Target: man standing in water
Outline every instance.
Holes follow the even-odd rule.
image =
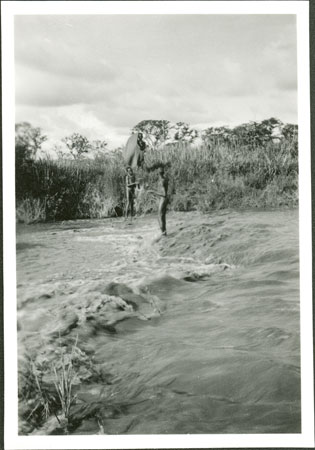
[[[163,236],[167,236],[166,229],[166,217],[167,207],[169,200],[167,195],[168,191],[168,180],[165,174],[163,165],[159,169],[159,174],[158,189],[157,191],[153,190],[148,190],[159,198],[158,213],[158,220],[161,231]]]
[[[131,167],[127,167],[127,173],[125,181],[126,181],[126,205],[125,216],[126,220],[128,217],[129,211],[130,209],[130,214],[132,219],[134,213],[134,209],[135,189],[137,184],[134,173]]]

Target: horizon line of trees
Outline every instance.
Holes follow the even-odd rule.
[[[283,122],[275,118],[271,118],[258,122],[252,121],[233,127],[224,126],[207,128],[201,131],[195,129],[185,122],[172,123],[166,120],[144,120],[140,122],[131,129],[131,133],[142,132],[149,147],[154,148],[182,143],[189,144],[205,145],[209,147],[213,145],[222,144],[234,147],[238,145],[256,147],[265,145],[269,142],[291,141],[297,145],[298,137],[298,125]],[[83,135],[75,132],[61,140],[62,145],[55,144],[52,149],[59,159],[82,159],[88,157],[96,158],[108,152],[108,143],[104,140],[96,140],[90,141]],[[48,138],[39,127],[33,127],[28,121],[15,124],[15,136],[16,164],[20,165],[24,161],[36,159],[42,149],[42,145]]]
[[[232,145],[245,145],[260,146],[271,141],[292,140],[298,141],[298,125],[295,124],[285,123],[278,119],[272,117],[260,122],[252,121],[233,127],[226,126],[210,127],[200,131],[191,127],[188,123],[182,122],[178,122],[174,124],[169,121],[163,120],[144,120],[138,123],[132,130],[132,132],[142,132],[152,147],[159,146],[165,144],[174,144],[184,142],[192,144],[196,141],[200,143],[208,145],[222,143]]]
[[[36,159],[39,153],[42,149],[42,144],[47,141],[48,137],[44,135],[39,127],[33,127],[29,122],[20,122],[15,125],[15,137],[16,159],[16,163],[28,160]],[[64,143],[63,149],[61,144],[54,144],[52,149],[59,158],[64,158],[81,159],[88,154],[95,156],[102,154],[107,148],[108,143],[104,140],[96,140],[90,141],[80,133],[75,132],[70,135],[60,140],[63,145]]]

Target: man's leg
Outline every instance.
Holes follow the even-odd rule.
[[[126,204],[125,215],[126,220],[128,217],[129,208],[130,198],[128,190],[127,193]]]
[[[159,226],[161,230],[162,234],[163,232],[163,227],[162,212],[163,202],[163,198],[161,198],[159,202],[158,211],[158,220]]]
[[[163,203],[162,212],[162,233],[166,235],[166,219],[167,203],[167,199],[164,199]]]
[[[131,219],[134,215],[134,195],[132,194],[130,194],[130,207]]]
[[[162,198],[159,205],[159,223],[162,234],[166,235],[166,214],[167,204],[167,200],[166,198]]]

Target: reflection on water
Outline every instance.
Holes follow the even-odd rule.
[[[57,307],[76,308],[89,298],[93,305],[109,283],[114,282],[132,288],[123,295],[139,313],[133,316],[122,310],[125,320],[113,321],[112,332],[86,333],[83,323],[71,330],[69,336],[79,335],[78,345],[92,355],[95,364],[105,365],[111,376],[111,383],[86,383],[78,389],[78,399],[90,405],[94,402],[103,405],[102,426],[107,434],[256,433],[300,433],[300,376],[298,211],[273,211],[267,212],[247,211],[218,213],[204,216],[191,213],[170,214],[168,222],[169,234],[167,238],[157,239],[156,217],[137,218],[131,225],[121,220],[77,221],[60,224],[31,226],[18,229],[17,263],[20,355],[26,346],[36,348],[38,340],[31,337],[38,331],[43,335],[49,319],[45,323],[44,314]],[[91,415],[73,433],[92,434],[99,431],[99,420]],[[105,406],[110,403],[116,407],[109,414]]]

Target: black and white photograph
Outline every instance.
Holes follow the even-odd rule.
[[[118,448],[238,446],[238,437],[243,446],[302,446],[314,442],[312,317],[310,164],[308,2],[43,2],[4,2],[3,54],[8,67],[3,67],[4,165],[4,283],[6,390],[6,448]]]

